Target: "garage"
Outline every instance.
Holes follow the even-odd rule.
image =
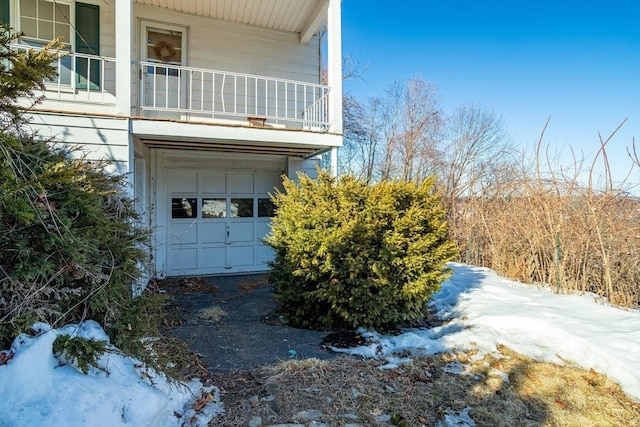
[[[184,167],[177,161],[167,161],[158,180],[158,222],[160,230],[155,234],[164,244],[158,245],[157,255],[162,263],[160,267],[167,276],[217,274],[266,271],[268,267],[266,263],[272,259],[273,251],[261,241],[269,233],[270,221],[274,214],[274,207],[269,196],[278,188],[282,188],[282,170],[230,169],[225,170],[219,167],[226,163],[226,167],[251,163],[230,159],[207,162],[202,159],[193,159],[191,167]]]

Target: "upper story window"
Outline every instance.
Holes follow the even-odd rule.
[[[39,46],[45,45],[56,37],[61,37],[64,44],[70,46],[72,45],[71,33],[72,11],[71,5],[58,0],[54,2],[50,0],[19,0],[20,27],[20,31],[24,33],[22,39],[24,43]]]
[[[59,37],[67,51],[76,52],[74,56],[60,56],[55,64],[58,72],[57,83],[77,89],[88,89],[92,90],[101,88],[102,69],[103,64],[98,56],[100,55],[100,9],[98,5],[84,3],[71,0],[0,0],[0,21],[11,23],[15,29],[23,33],[20,39],[20,43],[38,48],[46,45],[53,40]]]

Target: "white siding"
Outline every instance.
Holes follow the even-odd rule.
[[[297,182],[297,178],[298,172],[303,173],[312,178],[316,178],[318,174],[317,173],[317,169],[320,163],[319,159],[315,158],[309,159],[302,159],[294,157],[288,157],[287,168],[287,176],[291,179]]]
[[[86,153],[88,160],[109,160],[114,162],[112,170],[118,173],[128,173],[130,156],[128,126],[128,119],[123,119],[41,113],[34,113],[30,126],[41,138],[48,139],[52,138],[71,146],[82,146],[77,154]]]
[[[188,53],[187,62],[188,66],[259,75],[316,83],[320,83],[320,54],[319,41],[317,36],[307,44],[300,44],[298,33],[288,33],[259,28],[181,13],[145,5],[134,4],[134,16],[139,20],[141,19],[188,27],[187,47]],[[139,48],[140,29],[138,24],[134,57],[139,59]]]

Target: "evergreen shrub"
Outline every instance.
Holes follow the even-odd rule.
[[[270,279],[281,310],[293,325],[312,328],[342,328],[367,327],[376,328],[414,321],[425,316],[426,301],[450,274],[445,264],[456,256],[456,246],[447,237],[448,232],[443,205],[434,189],[435,179],[428,179],[419,184],[407,182],[385,181],[370,185],[351,176],[336,179],[321,171],[317,180],[299,174],[299,183],[285,178],[284,191],[272,196],[277,209],[270,233],[264,241],[275,250],[275,258],[271,264]]]
[[[91,319],[98,321],[112,337],[114,344],[131,347],[138,327],[142,324],[147,297],[137,301],[132,294],[132,285],[142,276],[139,268],[146,258],[144,243],[148,232],[135,224],[137,216],[132,200],[124,196],[124,177],[104,172],[105,164],[72,157],[72,150],[52,148],[46,141],[39,141],[30,136],[0,134],[0,261],[0,344],[6,346],[17,333],[24,332],[36,321],[57,325]]]
[[[53,141],[42,140],[28,129],[28,112],[18,104],[18,98],[27,98],[37,103],[36,91],[44,88],[44,81],[56,75],[51,61],[61,47],[56,40],[42,51],[17,52],[9,47],[18,36],[5,27],[0,27],[0,347],[7,348],[15,336],[26,331],[37,320],[54,326],[94,319],[105,329],[114,344],[129,354],[145,357],[141,338],[151,334],[152,318],[161,302],[156,296],[143,294],[140,299],[132,296],[132,285],[141,278],[140,266],[146,262],[145,243],[149,232],[137,225],[137,215],[133,200],[128,198],[125,177],[105,172],[107,162],[89,162],[72,148],[62,148]]]
[[[99,359],[107,350],[107,342],[94,339],[89,339],[75,336],[65,335],[59,335],[55,340],[53,344],[53,353],[55,357],[63,363],[69,363],[74,366],[83,373],[87,374],[90,366],[101,369],[98,363]]]

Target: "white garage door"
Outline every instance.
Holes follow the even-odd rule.
[[[263,271],[268,268],[266,262],[272,259],[273,251],[260,240],[268,234],[270,221],[274,210],[268,194],[281,187],[281,174],[270,172],[216,172],[175,169],[167,169],[167,176],[168,235],[167,244],[167,275],[192,275]]]

